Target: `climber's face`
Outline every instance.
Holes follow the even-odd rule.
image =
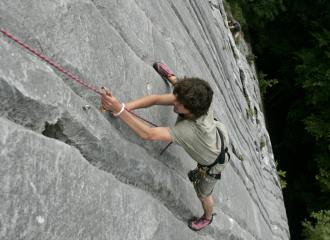
[[[182,114],[186,115],[189,114],[187,115],[191,114],[190,111],[185,108],[182,103],[181,103],[175,98],[173,102],[174,108],[174,112],[179,113],[177,114]]]

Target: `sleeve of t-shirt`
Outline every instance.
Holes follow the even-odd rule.
[[[183,148],[188,147],[192,144],[191,143],[193,140],[192,130],[189,126],[189,125],[184,122],[181,122],[172,127],[168,127],[169,132],[171,136],[173,143],[174,143],[183,147]]]

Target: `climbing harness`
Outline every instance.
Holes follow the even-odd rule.
[[[190,170],[188,173],[188,177],[190,181],[194,184],[196,184],[200,182],[200,180],[204,179],[205,178],[206,170],[204,169],[199,165],[194,170]]]
[[[210,165],[204,165],[198,164],[196,168],[197,169],[191,170],[188,173],[188,177],[190,181],[194,184],[196,184],[201,180],[205,178],[205,174],[207,174],[216,179],[219,180],[221,179],[221,173],[217,174],[210,174],[210,169],[217,164],[224,164],[225,162],[225,155],[227,152],[228,158],[228,162],[230,159],[230,155],[228,152],[228,147],[224,148],[224,141],[223,136],[220,130],[217,127],[217,130],[220,136],[221,140],[221,151],[216,160]]]
[[[35,50],[30,47],[19,40],[12,35],[0,28],[0,32],[1,32],[10,38],[24,47],[48,63],[56,68],[60,71],[76,81],[88,88],[101,95],[102,95],[102,92],[94,88],[68,72],[54,63],[52,62],[44,56],[39,53]],[[145,119],[132,111],[125,107],[125,109],[133,115],[150,124],[156,127],[158,127],[159,126]],[[172,144],[172,143],[173,142],[169,143],[161,153],[160,155],[162,155],[167,148]],[[107,112],[108,110],[103,108],[102,104],[100,108],[102,112]],[[107,95],[109,95],[109,94],[106,88],[102,86],[102,90],[106,91]]]

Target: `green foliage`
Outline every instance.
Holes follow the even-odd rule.
[[[246,110],[247,114],[247,118],[250,118],[252,121],[253,117],[253,115],[256,113],[250,108]]]
[[[311,215],[312,218],[316,219],[316,222],[314,226],[313,226],[312,222],[306,220],[301,223],[304,228],[302,232],[302,237],[306,240],[330,240],[330,211],[328,210],[322,210],[316,213],[313,212]]]
[[[295,58],[299,64],[297,65],[295,69],[298,74],[295,83],[303,88],[305,95],[305,105],[309,106],[310,111],[307,116],[305,112],[299,111],[302,107],[297,107],[293,105],[289,113],[290,118],[294,118],[301,119],[304,124],[306,132],[315,138],[315,145],[317,146],[318,152],[315,156],[314,160],[316,161],[319,173],[316,177],[318,181],[322,192],[330,193],[330,116],[330,101],[329,103],[330,94],[330,30],[324,29],[321,21],[313,21],[312,26],[316,29],[310,32],[310,34],[314,40],[316,46],[312,48],[305,48],[296,53]]]
[[[328,134],[330,129],[330,123],[329,121],[330,117],[329,113],[330,113],[329,109],[324,109],[324,111],[320,111],[317,115],[313,113],[309,114],[311,115],[302,120],[303,121],[306,127],[305,128],[308,133],[315,137],[316,141],[317,141],[324,138],[330,140],[330,135]],[[329,148],[330,150],[330,145]]]
[[[250,109],[250,102],[247,95],[245,94],[244,93],[244,97]]]
[[[260,137],[260,150],[264,147],[266,143],[265,142],[262,137],[261,139]]]
[[[231,46],[232,51],[235,59],[239,58],[238,57],[234,50],[234,48],[235,47]]]
[[[231,7],[232,13],[235,19],[235,20],[239,22],[242,28],[245,24],[246,26],[246,20],[243,13],[242,9],[237,2],[231,1],[229,1],[231,5]]]
[[[232,13],[230,4],[228,3],[230,2],[224,1],[223,0],[223,5],[225,10],[227,13],[228,15],[228,13]]]
[[[301,64],[297,65],[295,69],[300,76],[296,79],[299,84],[301,84],[306,93],[308,97],[307,102],[309,104],[314,104],[323,103],[329,100],[330,84],[330,71],[329,67],[330,57],[330,50],[328,45],[327,47],[308,49],[304,49],[297,53],[296,54],[297,57],[295,59],[299,61]],[[329,38],[330,41],[330,35]]]
[[[284,179],[286,175],[286,171],[278,170],[277,171],[278,177],[280,182],[281,188],[284,189],[286,187],[287,183]],[[276,169],[278,165],[278,164],[277,160],[276,163]]]
[[[236,20],[240,22],[243,29],[246,24],[246,20],[248,18],[249,26],[257,28],[259,26],[264,26],[263,21],[265,19],[270,20],[274,20],[276,15],[278,15],[280,11],[284,11],[285,9],[282,0],[266,1],[268,0],[253,0],[255,1],[247,0],[228,0],[231,7],[231,10]]]
[[[239,36],[241,36],[241,38],[244,38],[244,33],[245,32],[241,31]]]
[[[259,79],[263,79],[268,75],[266,74],[261,71],[258,73],[258,79],[261,80]]]
[[[223,1],[223,3],[225,10],[227,13],[227,15],[229,15],[233,16],[234,19],[239,22],[242,28],[246,25],[246,20],[243,13],[242,9],[237,2],[230,0],[226,1]]]
[[[319,153],[316,155],[314,160],[316,161],[319,172],[317,176],[316,174],[316,178],[319,182],[319,185],[323,193],[330,193],[330,158],[329,154],[325,151],[320,153]],[[326,205],[330,206],[330,199],[328,198],[327,197],[325,201]]]
[[[254,62],[253,61],[258,57],[256,56],[252,53],[248,53],[250,54],[246,55],[246,59],[249,65],[250,65]]]
[[[287,183],[284,179],[286,174],[286,171],[279,170],[278,173],[278,175],[281,187],[283,189],[286,187]]]
[[[223,46],[223,50],[226,50],[226,46]]]
[[[267,87],[271,87],[278,83],[278,80],[276,79],[267,80],[263,79],[268,75],[266,74],[265,74],[261,71],[258,76],[260,91],[261,98],[264,99],[264,94],[266,93]]]
[[[291,208],[288,214],[291,235],[292,239],[300,239],[301,231],[294,221],[303,221],[310,213],[330,208],[330,125],[330,45],[330,14],[330,1],[318,0],[288,0],[284,1],[236,0],[235,2],[240,6],[246,19],[250,34],[250,38],[255,54],[259,56],[257,60],[259,69],[269,74],[269,79],[279,79],[278,83],[270,89],[267,83],[260,81],[262,95],[264,95],[263,87],[267,88],[267,97],[264,102],[267,111],[269,128],[273,129],[274,139],[284,139],[284,145],[273,150],[275,155],[286,156],[288,161],[279,162],[287,171],[287,181],[293,184],[283,191],[286,202],[286,206]],[[285,124],[285,136],[281,133]],[[310,237],[306,239],[318,239]]]
[[[242,161],[243,162],[244,161],[244,157],[241,155],[237,155],[238,159]]]
[[[239,45],[241,37],[241,35],[238,35],[235,41],[235,45]]]

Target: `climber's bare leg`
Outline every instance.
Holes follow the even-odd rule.
[[[202,204],[202,205],[204,212],[203,216],[208,220],[211,220],[212,218],[213,211],[213,207],[214,203],[213,198],[211,195],[210,197],[206,199],[201,199],[203,198],[198,197]]]

